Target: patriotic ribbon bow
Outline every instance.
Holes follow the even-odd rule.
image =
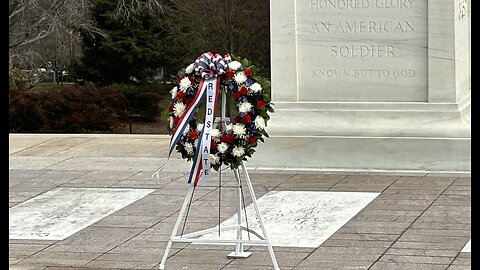
[[[202,78],[193,101],[186,109],[184,114],[180,118],[177,125],[172,132],[173,134],[170,142],[169,157],[183,134],[187,126],[194,114],[202,99],[206,96],[206,102],[207,106],[204,126],[199,136],[200,140],[198,141],[188,182],[189,183],[193,182],[196,187],[200,178],[210,179],[210,163],[209,159],[210,151],[210,136],[214,120],[214,115],[220,87],[220,76],[225,73],[229,62],[231,62],[231,58],[228,54],[223,57],[218,54],[214,54],[207,52],[198,57],[194,63],[194,72]]]

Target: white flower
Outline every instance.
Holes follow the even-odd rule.
[[[177,95],[178,91],[178,88],[175,86],[170,92],[173,100],[174,99],[175,99]]]
[[[172,129],[174,124],[174,119],[171,115],[169,118],[169,123],[170,129]]]
[[[189,78],[185,77],[182,79],[181,80],[179,84],[180,89],[181,89],[184,93],[186,89],[191,86],[191,80],[190,82]]]
[[[194,63],[191,64],[187,67],[185,71],[187,74],[191,74],[194,70]]]
[[[189,124],[187,124],[183,133],[183,135],[185,135],[186,136],[190,130],[190,128]]]
[[[236,61],[233,61],[229,63],[228,66],[231,70],[236,70],[240,68],[242,64],[240,62]]]
[[[202,130],[204,126],[205,125],[201,123],[197,123],[197,131],[200,133]]]
[[[198,146],[198,137],[194,142],[193,144],[194,146]]]
[[[250,92],[255,93],[259,93],[262,89],[261,85],[258,83],[253,83],[250,87]]]
[[[193,149],[193,145],[190,143],[186,142],[184,145],[185,150],[186,150],[188,155],[193,155],[194,153]]]
[[[233,127],[233,124],[229,123],[231,124],[226,125],[225,131],[228,132],[232,131]]]
[[[258,129],[263,130],[265,129],[266,124],[264,118],[260,116],[257,116],[255,120],[255,125]]]
[[[235,81],[239,84],[240,84],[244,83],[247,79],[247,78],[244,72],[237,72],[239,73],[235,74]]]
[[[239,135],[240,136],[245,135],[246,131],[245,125],[241,123],[238,123],[233,126],[233,132],[235,135]]]
[[[175,103],[173,110],[175,116],[180,117],[184,112],[186,108],[185,104],[181,103],[183,102],[177,102],[179,103]]]
[[[210,163],[213,165],[218,164],[220,160],[220,157],[216,155],[212,154],[210,154]]]
[[[223,142],[217,145],[217,150],[220,152],[218,153],[223,153],[228,149],[228,145],[225,143]]]
[[[232,150],[233,157],[234,156],[239,157],[243,156],[245,152],[243,147],[239,146],[235,146]]]
[[[211,137],[214,138],[218,138],[220,136],[220,132],[219,129],[212,129],[211,132]]]
[[[240,104],[239,108],[239,112],[244,113],[248,112],[249,111],[250,111],[253,106],[251,103],[247,102],[244,102]]]

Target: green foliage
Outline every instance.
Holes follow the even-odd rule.
[[[120,17],[116,17],[113,13],[117,5],[117,1],[105,0],[92,0],[91,14],[97,23],[97,27],[103,30],[108,36],[97,35],[83,33],[82,38],[83,55],[80,62],[74,66],[74,74],[78,77],[95,83],[101,86],[117,83],[133,83],[150,81],[161,72],[161,68],[168,65],[168,59],[175,56],[170,45],[164,40],[166,35],[164,18],[152,15],[148,10],[141,10],[134,19],[126,22]],[[131,2],[127,0],[127,5]]]

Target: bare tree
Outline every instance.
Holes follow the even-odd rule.
[[[123,22],[127,23],[132,20],[136,20],[138,15],[143,11],[146,10],[154,17],[165,14],[161,4],[156,0],[118,0],[117,6],[114,12],[114,14],[117,18],[121,18]]]
[[[78,48],[78,42],[80,38],[79,32],[84,29],[86,32],[102,34],[100,30],[96,28],[94,23],[89,17],[89,0],[9,0],[9,62],[11,69],[13,66],[24,67],[34,66],[46,61],[49,53],[58,54],[60,58],[66,52],[71,54],[73,48]]]

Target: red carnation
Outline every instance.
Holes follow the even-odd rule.
[[[249,94],[248,93],[248,89],[246,87],[242,87],[241,89],[235,92],[234,93],[235,98],[238,99],[243,95]]]
[[[172,103],[170,103],[168,108],[169,112],[172,112],[174,107],[174,104]]]
[[[257,101],[257,107],[261,109],[264,109],[267,103],[263,100],[261,99]]]
[[[244,115],[242,118],[242,122],[246,124],[250,122],[251,120],[251,116],[248,114]]]
[[[227,80],[228,79],[232,79],[234,76],[235,75],[234,71],[230,70],[229,69],[226,73]]]
[[[256,142],[257,140],[257,138],[253,136],[249,136],[247,140],[248,144],[252,144]]]
[[[247,69],[244,70],[244,74],[248,77],[252,75],[252,70],[247,68]]]
[[[230,144],[234,142],[234,135],[232,134],[225,134],[227,135],[223,135],[220,140],[222,141],[220,142],[226,142],[224,143]]]
[[[195,78],[192,76],[190,76],[188,77],[191,83],[194,84],[195,82]]]
[[[191,141],[195,141],[193,140],[197,139],[198,135],[198,132],[194,130],[195,131],[191,131],[189,137]]]
[[[179,120],[179,117],[174,117],[174,125],[176,126]]]
[[[180,93],[179,91],[176,98],[179,100],[183,100],[184,96],[185,96],[185,92],[180,91]]]
[[[215,148],[216,150],[217,146],[216,142],[212,140],[211,143],[211,147],[210,145],[211,153]]]
[[[187,105],[187,106],[191,104],[193,102],[193,98],[191,97],[189,97],[185,99],[185,105]]]

